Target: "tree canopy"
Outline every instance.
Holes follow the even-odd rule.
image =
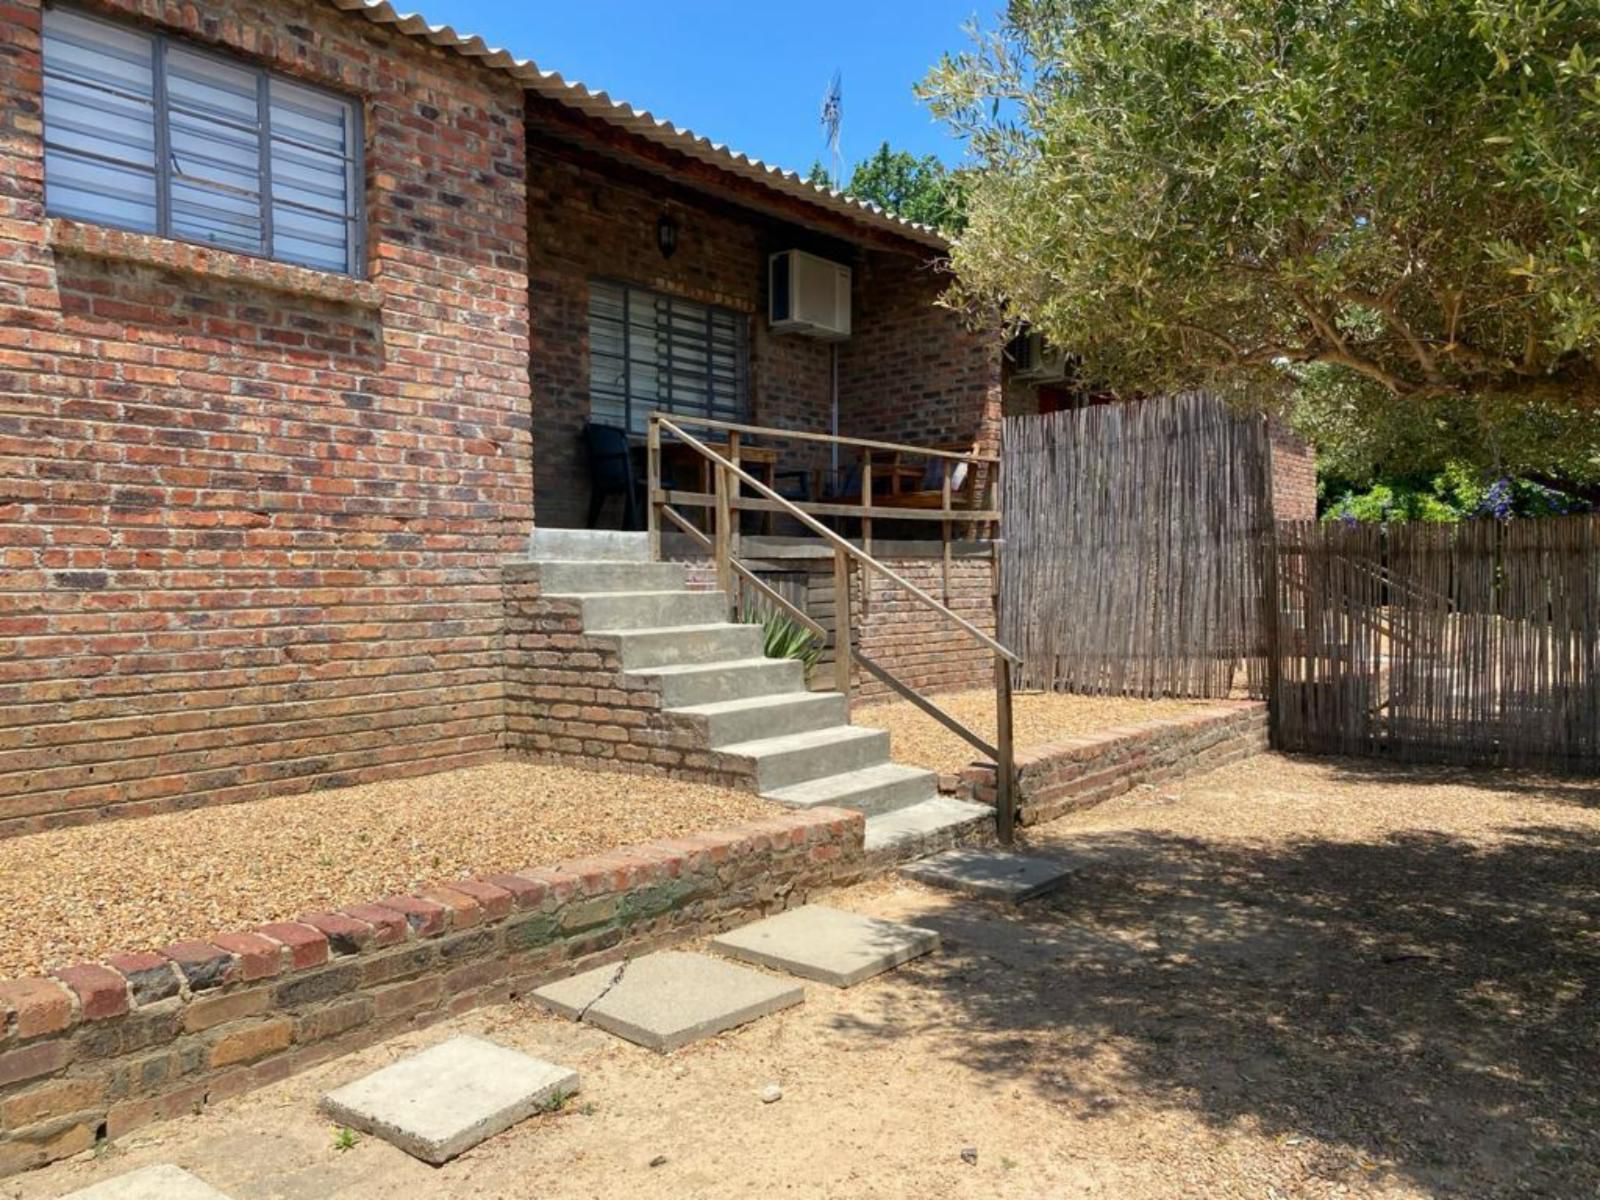
[[[958,301],[996,304],[1083,358],[1085,372],[1127,392],[1207,386],[1282,395],[1304,388],[1293,368],[1319,367],[1348,382],[1354,405],[1415,414],[1421,430],[1439,413],[1511,405],[1556,415],[1544,425],[1574,430],[1600,399],[1600,0],[1012,0],[998,27],[934,68],[921,89],[936,113],[967,139],[974,165],[965,190],[967,226],[954,251]]]
[[[855,197],[871,201],[899,216],[943,230],[957,230],[961,224],[961,178],[932,154],[919,158],[906,151],[895,151],[885,140],[874,154],[854,167],[847,187],[842,190]],[[808,181],[822,186],[838,188],[826,167],[818,160],[808,173]]]

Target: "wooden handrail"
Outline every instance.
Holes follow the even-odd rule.
[[[867,554],[799,508],[795,504],[676,425],[672,419],[653,413],[651,419],[672,432],[719,468],[779,505],[781,510],[821,537],[837,551],[842,551],[861,565],[870,568],[960,627],[997,655],[1014,665],[1022,665],[1018,655],[872,556]]]
[[[756,502],[739,503],[738,484],[745,484],[767,499],[761,509],[783,512],[823,539],[833,549],[835,594],[834,666],[837,687],[849,708],[853,661],[996,763],[996,834],[1004,845],[1013,841],[1016,810],[1014,801],[1016,773],[1012,725],[1011,666],[1020,665],[1021,657],[872,556],[816,520],[814,516],[743,469],[739,462],[738,434],[783,432],[700,419],[687,422],[728,431],[730,457],[722,456],[663,415],[651,413],[647,439],[649,467],[647,510],[652,558],[660,556],[660,515],[664,514],[713,555],[720,587],[733,598],[732,581],[736,577],[749,582],[815,635],[826,638],[825,628],[739,562],[734,517],[741,507],[756,507]],[[855,559],[864,580],[868,568],[967,632],[994,654],[998,745],[992,744],[866,656],[852,652],[850,560]],[[660,485],[661,428],[667,429],[714,467],[715,491],[711,496],[664,491]],[[673,508],[671,500],[709,501],[715,515],[714,536],[707,536]],[[948,595],[949,519],[944,520],[944,565]],[[952,515],[948,471],[943,484],[943,511]],[[870,492],[859,507],[844,506],[847,512],[871,515]],[[982,462],[980,457],[938,452],[936,456]],[[994,574],[998,580],[999,545],[992,543]],[[808,440],[831,440],[810,434]]]
[[[806,431],[763,427],[676,414],[671,419],[653,412],[651,416],[672,428],[681,436],[685,436],[679,424],[722,431],[771,437],[786,440],[797,440],[913,454],[924,457],[948,459],[977,464],[999,465],[1000,457],[972,452],[949,451],[906,444],[893,443]]]

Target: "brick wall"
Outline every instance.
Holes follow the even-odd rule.
[[[116,0],[98,5],[364,101],[369,278],[358,282],[157,239],[44,220],[38,0],[9,0],[0,55],[0,809],[0,833],[98,814],[257,796],[466,764],[495,752],[502,732],[499,563],[526,538],[531,512],[522,94],[515,84],[458,57],[307,0],[222,0],[202,7],[170,0]]]
[[[997,332],[969,322],[963,315],[937,304],[950,279],[927,255],[919,257],[869,253],[856,271],[852,337],[839,345],[841,432],[847,436],[923,445],[976,442],[987,454],[997,450],[1001,409],[1001,346]]]
[[[1270,427],[1273,471],[1274,513],[1277,520],[1314,520],[1317,513],[1316,465],[1314,448],[1274,420]]]
[[[589,482],[577,438],[589,414],[588,295],[591,278],[616,280],[744,313],[749,321],[752,422],[766,426],[827,432],[830,415],[830,362],[828,345],[809,338],[770,334],[765,317],[768,254],[796,246],[848,263],[856,253],[851,248],[671,184],[668,180],[598,161],[592,152],[568,148],[539,134],[537,104],[530,115],[528,242],[532,259],[532,383],[537,409],[538,454],[535,471],[540,522],[572,528],[586,524]],[[657,246],[657,221],[669,214],[679,227],[677,249],[669,260]],[[787,466],[821,466],[820,454],[797,445]],[[621,516],[614,504],[603,513],[602,523],[615,527]]]
[[[864,872],[862,815],[825,809],[779,816],[731,830],[628,847],[561,866],[465,880],[361,905],[64,969],[50,977],[0,983],[0,1177],[79,1153],[148,1125],[278,1080],[322,1061],[484,1004],[510,1001],[560,976],[803,904],[815,889],[853,880]]]
[[[1268,714],[1265,702],[1222,702],[1183,716],[1109,728],[1048,744],[1019,747],[1016,752],[1018,812],[1022,824],[1039,824],[1076,810],[1091,807],[1142,784],[1154,784],[1202,772],[1268,749]],[[989,804],[995,803],[993,764],[975,764],[964,771],[962,790]]]
[[[511,751],[528,758],[602,769],[647,771],[754,791],[754,775],[735,760],[709,751],[704,733],[687,719],[663,712],[660,690],[648,680],[624,673],[615,640],[584,634],[579,602],[543,597],[537,564],[512,564],[503,569],[505,602],[506,744]]]

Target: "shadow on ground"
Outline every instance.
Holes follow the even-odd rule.
[[[1259,849],[1150,832],[1080,835],[1055,848],[1069,854],[1092,850],[1091,864],[1061,893],[1016,909],[965,902],[915,919],[944,935],[945,951],[907,970],[937,995],[920,1026],[901,1009],[890,1022],[841,1017],[840,1026],[867,1037],[946,1032],[961,1064],[1036,1092],[1083,1122],[1104,1119],[1124,1105],[1181,1108],[1214,1125],[1250,1129],[1303,1157],[1308,1175],[1349,1184],[1354,1192],[1387,1180],[1437,1196],[1600,1197],[1600,834],[1567,828],[1522,827],[1489,846],[1436,835],[1398,836],[1374,843],[1315,841]]]

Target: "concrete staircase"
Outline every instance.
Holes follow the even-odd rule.
[[[794,809],[833,805],[867,814],[866,849],[892,856],[942,844],[994,818],[991,808],[938,795],[936,773],[892,762],[887,732],[850,724],[845,698],[834,692],[809,692],[800,662],[764,658],[759,627],[728,622],[729,602],[725,593],[687,590],[683,564],[651,562],[645,534],[540,529],[532,536],[531,557],[539,566],[541,593],[580,605],[584,637],[610,643],[617,651],[625,671],[659,686],[665,711],[699,731],[705,746],[738,773],[752,776],[762,797]]]

